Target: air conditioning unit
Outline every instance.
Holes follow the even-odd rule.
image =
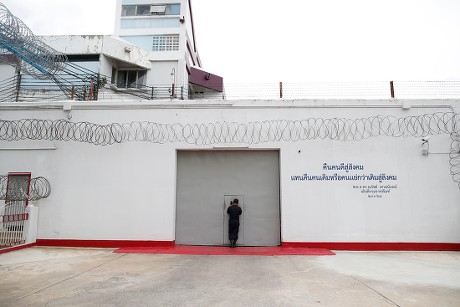
[[[166,5],[152,5],[150,8],[150,13],[154,15],[166,14],[165,13],[166,9]]]

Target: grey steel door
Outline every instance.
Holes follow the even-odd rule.
[[[222,213],[225,202],[225,196],[240,195],[244,196],[242,220],[243,226],[240,230],[239,235],[242,240],[237,242],[249,246],[275,246],[280,244],[279,173],[279,152],[274,150],[262,150],[252,151],[248,150],[218,151],[208,150],[210,151],[177,151],[176,218],[176,244],[205,245],[221,245],[226,243],[228,239],[227,221],[227,215]]]

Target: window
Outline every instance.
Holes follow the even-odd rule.
[[[137,6],[136,15],[150,15],[150,6],[148,5],[139,5]]]
[[[137,16],[160,15],[180,15],[180,4],[164,4],[162,5],[126,5],[122,6],[122,17]]]
[[[7,186],[5,202],[8,203],[12,201],[25,201],[25,205],[27,205],[28,201],[27,199],[29,194],[29,187],[30,183],[31,173],[8,173]]]
[[[130,5],[132,6],[123,6],[122,9],[122,16],[135,16],[136,14],[136,6]]]
[[[145,81],[146,71],[144,70],[119,70],[117,73],[117,87],[120,88],[140,88],[145,85]]]
[[[168,4],[170,5],[166,5],[166,8],[165,15],[180,15],[180,4]]]
[[[153,15],[165,15],[166,7],[165,5],[152,5],[150,8],[150,13]]]
[[[174,51],[179,50],[179,35],[155,35],[157,36],[153,36],[153,40],[152,51]]]

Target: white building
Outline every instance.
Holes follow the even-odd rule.
[[[150,51],[149,58],[152,64],[151,71],[147,72],[147,84],[174,84],[178,87],[184,86],[190,88],[190,94],[223,93],[223,82],[222,78],[202,70],[201,60],[198,53],[194,27],[191,0],[168,0],[164,1],[140,0],[117,0],[115,35],[141,48]],[[120,75],[116,75],[118,80]]]
[[[122,95],[117,99],[154,99],[175,98],[179,99],[212,98],[224,98],[223,78],[203,70],[197,48],[193,23],[193,17],[190,1],[185,0],[175,1],[163,1],[159,5],[157,0],[145,1],[117,0],[115,33],[111,36],[84,35],[62,36],[44,36],[40,38],[48,45],[57,51],[67,55],[69,62],[90,70],[100,75],[103,81],[99,92],[104,100],[115,95]],[[0,66],[0,80],[9,80],[18,74],[22,76],[13,82],[7,81],[11,89],[3,92],[11,95],[5,98],[0,95],[0,102],[13,98],[19,101],[34,101],[42,99],[65,99],[64,95],[58,96],[59,87],[52,85],[51,81],[35,81],[23,71],[15,70],[11,62]],[[88,72],[81,72],[72,66],[67,69],[79,74],[83,80]],[[72,80],[73,76],[69,76],[68,72],[63,72],[63,78]]]

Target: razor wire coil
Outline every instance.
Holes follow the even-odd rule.
[[[27,178],[12,181],[8,181],[8,175],[0,175],[0,200],[17,201],[23,201],[27,200],[32,201],[36,201],[43,198],[47,198],[51,192],[51,186],[48,180],[43,177],[39,177],[31,178],[29,183]],[[23,187],[28,187],[26,186],[29,185],[29,192]]]
[[[417,115],[398,118],[390,115],[380,115],[357,119],[337,118],[324,119],[320,118],[310,118],[295,120],[267,120],[242,123],[232,122],[196,123],[177,123],[167,124],[144,121],[135,121],[128,123],[99,124],[88,122],[74,122],[63,120],[22,119],[18,120],[0,120],[0,141],[42,140],[57,141],[73,141],[87,143],[99,146],[104,146],[128,142],[148,142],[160,144],[182,142],[198,145],[231,144],[235,143],[248,145],[272,142],[295,142],[319,139],[327,139],[341,141],[358,141],[381,136],[394,137],[422,137],[446,134],[450,135],[452,140],[450,151],[450,169],[453,180],[458,183],[460,189],[460,135],[457,131],[458,123],[458,115],[453,112],[437,112],[437,113]]]
[[[149,142],[161,144],[179,142],[185,142],[189,144],[204,145],[231,143],[257,144],[269,142],[288,141],[292,142],[319,139],[328,139],[342,141],[357,141],[380,136],[403,137],[423,137],[429,135],[449,134],[455,132],[458,118],[454,112],[417,115],[399,118],[392,116],[374,116],[356,119],[336,118],[325,119],[317,118],[311,118],[296,120],[267,120],[242,123],[224,121],[211,123],[183,124],[179,123],[167,124],[143,121],[135,121],[128,123],[99,124],[88,122],[73,122],[65,120],[44,120],[38,119],[0,120],[0,140],[5,141],[36,140],[75,141],[102,146],[133,141]]]
[[[67,59],[66,55],[55,50],[44,43],[37,37],[33,33],[24,23],[24,22],[15,16],[6,8],[4,4],[0,3],[0,46],[18,56],[22,59],[21,65],[23,69],[36,78],[41,79],[48,78],[57,72],[62,70]]]

